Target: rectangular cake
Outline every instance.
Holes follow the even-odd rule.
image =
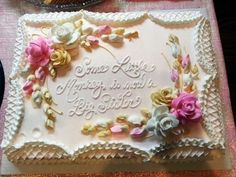
[[[97,160],[122,159],[136,163],[152,162],[159,163],[194,161],[213,159],[222,156],[225,152],[224,118],[219,90],[218,72],[216,59],[212,45],[210,25],[206,13],[201,10],[161,11],[114,13],[97,13],[85,11],[37,14],[24,15],[19,20],[12,71],[9,80],[9,91],[7,112],[5,118],[4,140],[1,145],[8,160],[16,164],[55,163],[72,163],[93,162]]]

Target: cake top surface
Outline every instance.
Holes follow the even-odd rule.
[[[125,157],[132,155],[143,160],[154,160],[158,158],[173,158],[177,159],[207,156],[210,149],[224,149],[223,119],[217,84],[217,71],[214,53],[211,43],[210,26],[208,21],[201,11],[197,10],[185,11],[166,11],[115,13],[95,13],[84,11],[69,13],[59,13],[28,15],[23,16],[19,21],[18,35],[12,72],[10,80],[9,103],[7,112],[4,139],[2,146],[6,149],[6,153],[15,161],[20,158],[25,159],[33,159],[41,156],[32,150],[39,151],[45,159],[47,154],[51,155],[49,159],[58,158],[79,159],[81,154],[84,158],[100,158],[107,155],[114,157],[118,154]],[[101,150],[101,154],[85,154],[95,150]],[[182,154],[183,149],[191,148],[191,153]],[[18,158],[17,153],[29,151],[23,156]],[[130,155],[124,155],[129,149]],[[161,157],[157,157],[158,153],[162,153]]]

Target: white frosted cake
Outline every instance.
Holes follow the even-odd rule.
[[[135,162],[144,162],[148,161],[158,163],[173,161],[193,161],[218,157],[225,152],[224,129],[220,95],[218,85],[218,73],[215,55],[212,45],[210,25],[206,15],[200,10],[184,10],[180,11],[161,11],[117,13],[96,13],[85,11],[66,13],[57,13],[25,15],[19,19],[13,66],[9,81],[9,92],[7,112],[5,118],[5,130],[2,145],[5,154],[9,160],[15,163],[69,163],[92,162],[98,159],[123,159]]]

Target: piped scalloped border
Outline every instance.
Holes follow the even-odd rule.
[[[68,154],[63,147],[63,146],[50,145],[40,142],[25,143],[20,147],[11,146],[11,142],[17,132],[23,117],[23,108],[17,110],[17,112],[10,107],[23,107],[23,102],[22,91],[17,87],[19,83],[18,78],[17,80],[19,67],[23,53],[22,47],[24,46],[24,37],[27,37],[23,33],[23,29],[24,23],[38,24],[39,23],[62,23],[65,21],[72,21],[82,17],[91,22],[92,23],[102,23],[100,22],[108,23],[112,25],[122,25],[139,21],[143,18],[148,18],[161,25],[170,25],[187,24],[195,22],[198,24],[195,27],[195,48],[197,51],[196,55],[200,65],[209,75],[216,73],[215,60],[213,49],[211,43],[210,27],[207,19],[203,17],[200,11],[176,11],[144,12],[120,13],[95,13],[81,10],[83,11],[68,13],[61,12],[61,13],[38,14],[26,15],[20,18],[19,23],[16,42],[13,66],[10,78],[10,88],[16,92],[14,93],[10,90],[9,99],[8,97],[9,104],[8,104],[4,134],[4,139],[2,145],[10,161],[27,163],[27,153],[25,153],[35,147],[41,155],[41,149],[45,147],[49,149],[53,146],[51,150],[55,150],[55,154],[49,154],[50,162],[54,163],[58,158],[62,162],[67,162],[66,158],[76,160],[73,155],[69,158]],[[223,136],[215,141],[207,142],[203,140],[182,140],[176,144],[173,148],[184,147],[193,147],[192,151],[188,153],[174,153],[172,158],[166,155],[160,156],[163,159],[180,158],[178,157],[188,158],[208,156],[206,149],[224,149],[224,138]],[[114,148],[117,148],[118,144],[112,144],[106,143],[105,146],[97,144],[88,146],[83,149],[78,149],[75,154],[77,153],[79,158],[81,155],[85,159],[90,157],[98,159],[103,157],[91,156],[89,152],[87,157],[82,155],[86,152],[101,150],[103,151],[109,149],[107,157],[112,158],[111,153]],[[165,152],[168,152],[168,148],[172,145],[166,144],[160,145],[152,150],[150,150],[149,158],[146,156],[148,152],[142,151],[132,147],[119,143],[119,146],[126,147],[125,152],[128,150],[134,156],[141,155],[144,161],[151,159],[150,153],[154,156],[163,151],[159,148],[166,150]],[[21,162],[19,154],[21,155],[25,154],[26,158]],[[199,154],[197,150],[199,148],[204,149],[204,152]],[[127,155],[122,155],[122,151],[119,156],[127,159]],[[19,101],[11,101],[18,95]],[[37,156],[37,158],[42,160],[44,156]],[[215,130],[209,126],[204,127],[209,128],[213,131]],[[203,46],[208,47],[209,50],[205,50]],[[199,142],[201,144],[192,144],[195,142]],[[222,111],[218,106],[217,111]],[[206,105],[203,111],[208,109]],[[154,158],[154,162],[160,161]],[[206,55],[207,60],[202,57]],[[28,159],[29,160],[35,160],[35,156],[33,159]],[[211,86],[216,87],[215,85],[211,84]],[[207,38],[204,41],[203,38]],[[223,127],[219,127],[223,130]]]

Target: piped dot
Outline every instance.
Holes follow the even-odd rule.
[[[32,130],[32,134],[33,138],[37,139],[41,137],[42,133],[39,128],[35,128]]]

